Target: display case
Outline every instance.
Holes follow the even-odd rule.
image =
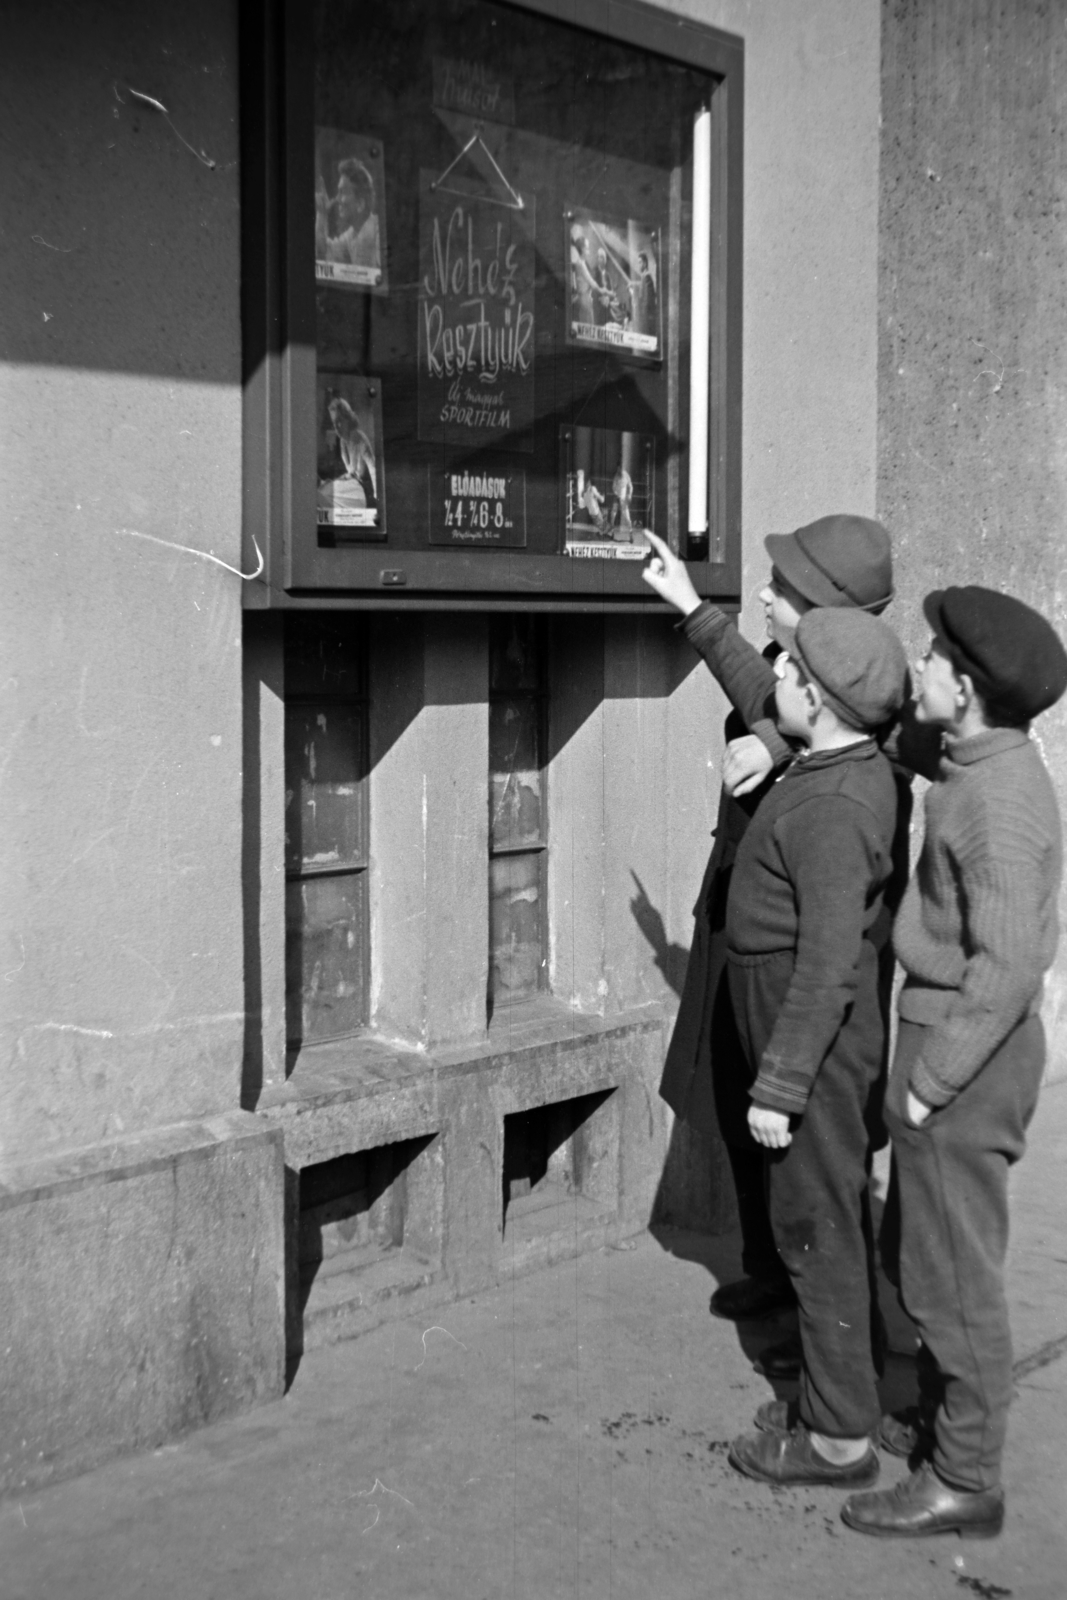
[[[245,554],[261,578],[244,586],[249,605],[378,604],[644,608],[661,604],[640,577],[652,529],[687,559],[700,592],[734,598],[739,587],[742,45],[738,39],[626,0],[529,0],[520,6],[480,0],[281,1],[244,41]]]

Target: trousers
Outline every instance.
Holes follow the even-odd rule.
[[[871,1340],[879,1322],[868,1184],[873,1136],[880,1127],[884,1050],[884,1017],[879,996],[878,953],[864,941],[855,996],[831,1049],[818,1070],[804,1114],[795,1122],[789,1147],[770,1153],[767,1162],[770,1218],[777,1250],[796,1292],[803,1357],[798,1412],[806,1426],[830,1437],[857,1438],[873,1430],[881,1419]],[[738,1032],[749,1066],[755,1073],[793,973],[792,951],[754,956],[729,954],[729,980]]]
[[[899,1284],[900,1303],[919,1328],[925,1350],[919,1369],[927,1409],[934,1409],[934,1468],[947,1483],[964,1490],[982,1490],[998,1486],[1012,1389],[1012,1348],[1003,1274],[1009,1230],[1008,1171],[1025,1150],[1025,1134],[1036,1106],[1045,1059],[1045,1039],[1039,1016],[1025,1018],[953,1101],[933,1111],[920,1128],[911,1127],[904,1115],[911,1068],[922,1051],[926,1026],[901,1020],[885,1112],[894,1150],[882,1252]]]

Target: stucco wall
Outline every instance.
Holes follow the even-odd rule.
[[[833,510],[874,513],[876,465],[876,337],[879,86],[879,0],[688,0],[669,9],[742,36],[745,42],[743,446],[744,622],[753,639],[762,633],[762,613],[753,598],[768,569],[762,539],[766,532],[788,530]]]
[[[236,54],[236,5],[207,0],[75,2],[6,5],[0,23],[0,211],[5,221],[0,270],[0,532],[2,539],[0,706],[4,860],[0,912],[0,1154],[21,1157],[46,1144],[81,1143],[238,1104],[242,1031],[240,832],[240,578],[178,546],[239,562],[241,441]]]
[[[913,651],[927,638],[919,604],[923,593],[940,584],[975,582],[1007,590],[1038,607],[1067,635],[1067,282],[1063,270],[1067,192],[1067,34],[1062,7],[1029,0],[887,0],[883,8],[883,92],[879,320],[879,512],[896,536],[899,596],[895,618]],[[1045,1000],[1052,1074],[1067,1074],[1067,951],[1062,945]],[[1067,707],[1062,704],[1036,723],[1037,736],[1067,812]]]

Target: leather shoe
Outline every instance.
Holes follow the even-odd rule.
[[[885,1414],[872,1437],[872,1443],[891,1454],[907,1459],[911,1458],[920,1447],[928,1447],[929,1437],[920,1427],[917,1408],[911,1407],[898,1414]],[[799,1420],[799,1412],[796,1400],[774,1399],[759,1405],[753,1420],[756,1427],[762,1431],[781,1434],[789,1433]]]
[[[791,1337],[762,1349],[754,1364],[763,1375],[772,1380],[787,1380],[799,1378],[802,1364],[802,1347],[798,1337]]]
[[[890,1454],[907,1460],[914,1465],[918,1465],[919,1460],[929,1455],[933,1441],[930,1431],[922,1424],[918,1407],[909,1407],[898,1413],[887,1413],[882,1417],[876,1443]]]
[[[795,1295],[790,1282],[747,1277],[718,1287],[710,1298],[710,1309],[712,1314],[727,1320],[741,1321],[762,1319],[796,1304]]]
[[[878,1454],[869,1444],[865,1453],[857,1462],[841,1465],[831,1462],[816,1451],[807,1429],[799,1422],[789,1433],[763,1431],[740,1436],[732,1442],[728,1458],[733,1466],[749,1477],[777,1485],[813,1485],[863,1487],[876,1482],[880,1468]]]
[[[956,1532],[963,1538],[993,1538],[1001,1532],[1004,1519],[1004,1496],[1001,1487],[980,1491],[963,1491],[946,1484],[938,1477],[929,1463],[923,1463],[918,1469],[891,1489],[850,1496],[841,1509],[842,1520],[851,1528],[878,1537],[917,1537]]]

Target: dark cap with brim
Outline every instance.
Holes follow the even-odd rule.
[[[836,608],[849,607],[872,611],[882,610],[893,597],[891,546],[887,530],[878,521],[850,514],[839,514],[821,518],[788,534],[770,534],[763,541],[776,571],[812,606]]]
[[[1016,722],[1026,722],[1055,703],[1067,688],[1067,653],[1054,629],[1042,615],[1013,596],[974,585],[934,591],[926,596],[922,609],[932,629],[944,642],[956,671],[969,676],[988,711]]]
[[[902,645],[890,626],[881,619],[853,608],[816,608],[800,617],[796,631],[793,652],[807,675],[817,683],[830,707],[848,725],[861,731],[873,731],[896,715],[904,701],[908,662]]]

